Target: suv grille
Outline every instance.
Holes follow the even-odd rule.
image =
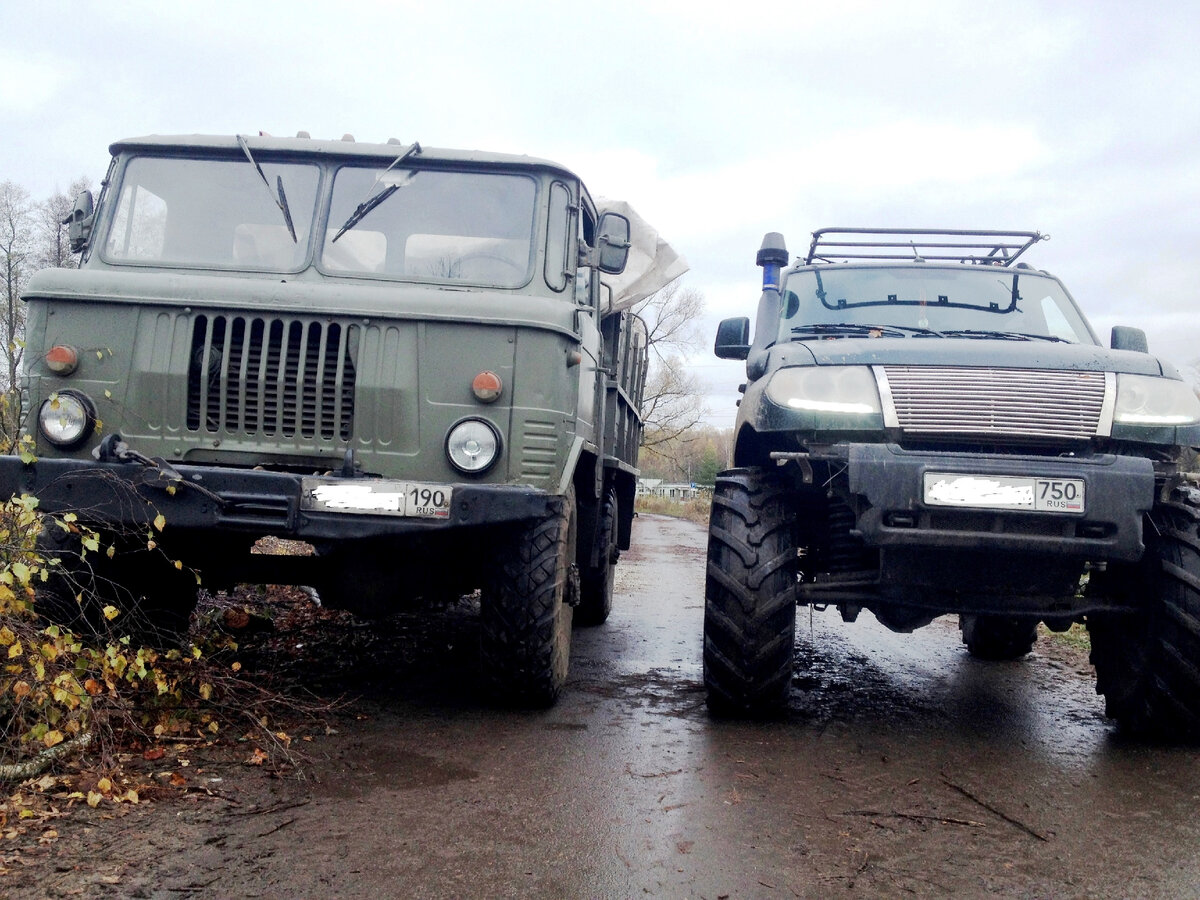
[[[885,366],[881,367],[890,390],[899,427],[911,434],[969,435],[1087,439],[1097,434],[1106,393],[1106,375],[1102,372],[982,368]]]
[[[285,437],[349,440],[353,427],[356,358],[358,345],[358,326],[290,318],[201,315],[194,320],[188,376],[187,428],[192,431],[277,435]]]

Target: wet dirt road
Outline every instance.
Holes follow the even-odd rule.
[[[311,760],[306,779],[269,779],[249,768],[216,799],[149,804],[113,825],[96,865],[61,865],[26,896],[200,897],[812,897],[851,896],[1183,897],[1200,895],[1200,750],[1131,744],[1114,737],[1084,663],[1041,649],[1022,663],[984,664],[966,657],[951,619],[907,636],[891,635],[868,615],[844,625],[833,612],[800,615],[797,636],[798,676],[786,718],[757,724],[711,721],[705,712],[700,659],[705,533],[689,522],[643,515],[635,523],[635,549],[622,556],[614,615],[604,627],[576,631],[569,688],[555,709],[534,714],[488,709],[475,700],[471,622],[445,634],[446,649],[406,657],[391,680],[345,711],[335,733],[306,745]]]

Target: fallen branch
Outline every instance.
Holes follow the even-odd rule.
[[[1000,818],[1037,839],[1048,843],[1050,839],[1025,823],[1009,815],[983,800],[965,788],[951,781],[943,776],[943,782],[948,786]]]
[[[0,765],[0,782],[10,782],[23,781],[38,776],[56,761],[76,751],[85,749],[93,740],[93,734],[89,731],[47,749],[29,759],[19,763]]]
[[[944,824],[957,825],[973,827],[987,827],[986,823],[972,820],[959,819],[950,817],[925,814],[905,813],[896,811],[888,812],[869,810],[850,810],[845,815],[900,818],[915,821],[932,821]]]

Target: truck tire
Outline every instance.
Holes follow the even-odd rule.
[[[717,714],[760,716],[779,712],[787,703],[792,675],[795,619],[796,546],[790,484],[772,471],[752,468],[729,471],[718,477],[714,491],[709,533],[704,625],[704,674],[709,710]]]
[[[574,612],[574,624],[584,626],[602,625],[608,618],[612,608],[615,568],[619,556],[618,535],[618,502],[616,491],[610,487],[604,499],[597,531],[597,541],[600,545],[597,565],[585,567],[581,573],[581,597],[579,605]]]
[[[1126,732],[1135,735],[1175,739],[1200,737],[1200,508],[1193,500],[1182,499],[1158,505],[1151,513],[1145,529],[1146,552],[1141,563],[1119,567],[1111,564],[1107,571],[1092,574],[1088,588],[1141,607],[1135,614],[1106,613],[1087,616],[1092,645],[1091,660],[1097,671],[1097,692],[1105,696],[1106,712]]]
[[[1015,660],[1025,656],[1031,651],[1037,639],[1037,622],[1032,620],[992,615],[960,615],[959,620],[962,640],[971,656],[982,660],[999,661]]]
[[[554,502],[554,509],[547,517],[517,527],[515,535],[498,549],[486,587],[481,596],[481,656],[484,678],[492,696],[504,704],[531,708],[548,707],[554,703],[567,677],[572,624],[572,605],[578,600],[579,578],[575,560],[576,526],[574,490]]]
[[[109,558],[103,549],[114,541],[111,535],[101,535],[101,550],[85,553],[80,534],[64,530],[53,522],[47,522],[36,540],[36,551],[46,560],[57,558],[60,562],[49,570],[49,578],[36,587],[34,609],[45,621],[69,628],[79,634],[116,637],[128,634],[134,642],[157,646],[175,646],[186,632],[198,597],[195,576],[189,569],[179,569],[158,550],[119,550],[114,558]],[[110,621],[102,611],[109,605],[121,613]]]

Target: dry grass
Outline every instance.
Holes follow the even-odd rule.
[[[707,526],[709,521],[711,502],[710,497],[702,497],[694,500],[680,501],[654,496],[643,496],[637,498],[635,508],[638,513],[657,514],[686,519]]]

